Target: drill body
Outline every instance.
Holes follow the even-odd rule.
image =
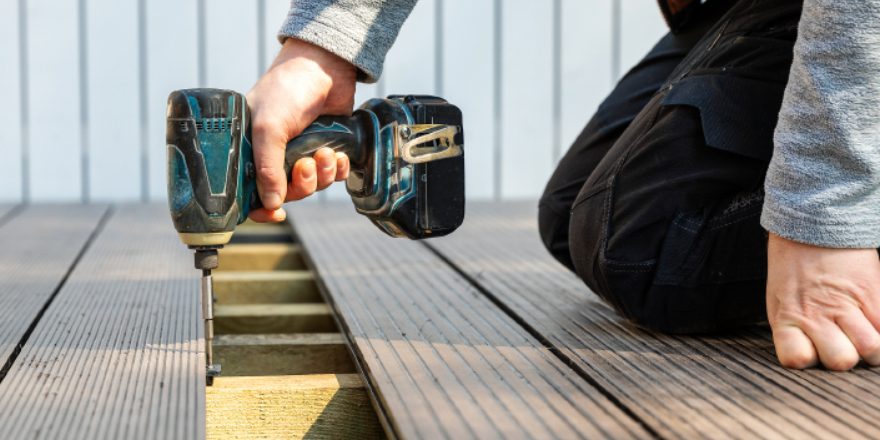
[[[369,100],[350,116],[322,116],[287,144],[284,170],[289,180],[296,160],[312,156],[319,148],[328,147],[346,154],[350,160],[350,174],[345,185],[357,212],[365,216],[389,236],[416,239],[442,236],[451,233],[463,222],[465,202],[462,115],[458,108],[435,96],[401,96]],[[213,364],[211,346],[213,335],[213,285],[211,271],[219,266],[217,250],[229,242],[236,226],[246,220],[249,212],[262,206],[256,187],[256,171],[250,139],[249,114],[244,96],[233,91],[214,89],[189,89],[172,92],[168,100],[166,134],[168,161],[168,202],[173,223],[183,243],[195,251],[195,268],[202,271],[202,307],[205,330],[207,383],[211,386],[214,377],[220,374],[220,366]]]
[[[312,156],[319,148],[327,147],[348,154],[351,170],[346,186],[356,210],[389,235],[414,239],[441,236],[452,232],[462,223],[464,215],[464,165],[461,111],[440,98],[425,96],[390,96],[389,99],[371,99],[349,117],[337,116],[322,116],[286,145],[285,173],[289,180],[292,168],[299,158]],[[167,128],[169,206],[173,222],[184,244],[195,246],[213,246],[228,243],[236,225],[246,220],[250,210],[262,206],[256,188],[256,173],[249,133],[249,117],[244,97],[232,91],[212,89],[190,89],[173,92],[169,98]]]

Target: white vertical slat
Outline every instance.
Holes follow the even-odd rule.
[[[580,0],[563,0],[562,11],[562,125],[562,150],[564,154],[595,112],[598,106],[610,92],[613,84],[611,64],[612,58],[612,46],[610,41],[612,33],[612,0],[598,0],[587,2]]]
[[[386,58],[383,76],[384,94],[435,94],[435,21],[434,17],[435,5],[435,0],[420,0],[401,29],[396,41]]]
[[[147,82],[149,138],[149,187],[151,200],[161,201],[167,199],[167,162],[165,136],[165,122],[167,98],[170,92],[177,89],[198,87],[197,9],[195,1],[181,2],[177,0],[148,0],[146,5],[147,17]]]
[[[494,171],[493,150],[494,144],[493,89],[495,85],[492,64],[494,47],[493,40],[493,0],[443,0],[443,7],[443,97],[462,110],[465,136],[466,172],[466,194],[469,199],[488,199],[493,197],[493,175]]]
[[[243,93],[247,93],[259,77],[257,46],[257,6],[255,1],[225,0],[211,0],[206,2],[206,16],[204,21],[206,26],[206,87],[228,89]]]
[[[668,31],[660,10],[656,4],[642,0],[621,0],[621,52],[620,57],[621,63],[620,72],[623,76],[642,59],[650,50]]]
[[[0,7],[4,12],[0,17],[0,60],[3,60],[3,65],[0,69],[0,96],[5,97],[5,103],[0,108],[0,155],[3,159],[0,163],[0,200],[5,202],[20,201],[22,193],[21,151],[21,138],[20,65],[19,12],[17,0],[0,0]]]
[[[29,187],[32,201],[55,201],[64,200],[77,201],[81,200],[80,100],[79,61],[78,8],[76,0],[31,0],[27,3],[28,35],[30,148]]]
[[[139,125],[139,95],[137,1],[99,0],[87,0],[88,83],[89,181],[90,200],[136,200],[141,196]]]
[[[354,101],[354,108],[358,108],[363,104],[370,99],[385,96],[379,96],[380,88],[378,83],[367,84],[363,83],[358,83],[357,86]]]
[[[502,96],[502,125],[501,129],[503,146],[501,177],[501,196],[506,199],[533,198],[540,196],[552,171],[552,120],[553,104],[552,100],[553,74],[552,2],[536,2],[528,0],[503,1]]]
[[[277,55],[281,47],[278,41],[277,36],[279,30],[287,17],[291,2],[288,0],[265,0],[264,22],[265,26],[262,37],[264,41],[264,55],[266,62],[265,68],[268,68]]]

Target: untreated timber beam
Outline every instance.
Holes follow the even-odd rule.
[[[213,386],[207,388],[207,430],[209,439],[283,438],[288,439],[384,439],[385,435],[359,376],[354,374],[336,375],[275,376],[253,377],[217,377]]]
[[[288,243],[292,242],[291,230],[285,225],[252,224],[247,222],[238,226],[232,237],[231,244],[248,243]]]
[[[337,331],[336,326],[329,308],[326,304],[249,304],[245,305],[216,305],[214,311],[215,334],[279,334],[302,333],[328,333]]]
[[[222,366],[223,377],[238,376],[262,376],[357,373],[351,358],[343,336],[338,333],[314,333],[309,334],[231,335],[219,335],[213,340],[214,360]]]
[[[312,303],[323,302],[315,282],[314,275],[310,272],[302,270],[280,270],[278,271],[245,271],[215,272],[214,277],[214,293],[217,299],[216,305],[247,304],[261,304],[274,303],[278,304],[301,303]]]
[[[283,270],[304,270],[305,266],[298,245],[290,243],[262,243],[258,244],[230,244],[219,250],[219,266],[218,271],[260,271]]]

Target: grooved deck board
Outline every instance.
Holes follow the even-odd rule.
[[[205,435],[205,390],[203,341],[198,289],[199,272],[193,269],[191,252],[176,237],[165,205],[118,205],[90,245],[28,340],[0,387],[0,439],[203,439]]]
[[[19,205],[4,203],[0,203],[0,225],[5,223],[13,216],[13,212],[17,209],[21,210],[25,207]]]
[[[349,205],[298,205],[291,218],[298,236],[352,345],[378,407],[376,412],[387,419],[390,437],[435,439],[548,438],[645,438],[651,435],[582,378],[573,374],[569,368],[497,307],[473,289],[470,283],[419,243],[386,237],[363,217],[353,213]]]
[[[828,438],[880,438],[880,373],[861,367],[852,372],[837,373],[819,369],[795,371],[779,367],[768,327],[756,327],[708,337],[670,336],[643,331],[624,322],[616,313],[585,287],[577,277],[555,261],[543,247],[538,236],[536,203],[486,203],[469,205],[466,222],[454,235],[427,243],[513,312],[526,325],[542,336],[579,370],[604,388],[663,438],[760,438],[771,439]]]
[[[5,365],[29,327],[38,315],[71,267],[75,259],[97,226],[108,206],[90,205],[35,205],[23,207],[8,218],[3,217],[13,209],[8,205],[0,205],[0,367]]]

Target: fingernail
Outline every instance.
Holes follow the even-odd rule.
[[[304,166],[301,174],[303,179],[308,180],[315,176],[316,172],[316,167],[314,163],[309,163]]]
[[[319,163],[322,169],[328,170],[327,169],[332,169],[334,163],[335,155],[332,155],[329,154],[322,156]]]
[[[281,198],[279,194],[274,192],[269,192],[261,194],[261,200],[264,206],[273,207],[280,206],[282,202]]]

